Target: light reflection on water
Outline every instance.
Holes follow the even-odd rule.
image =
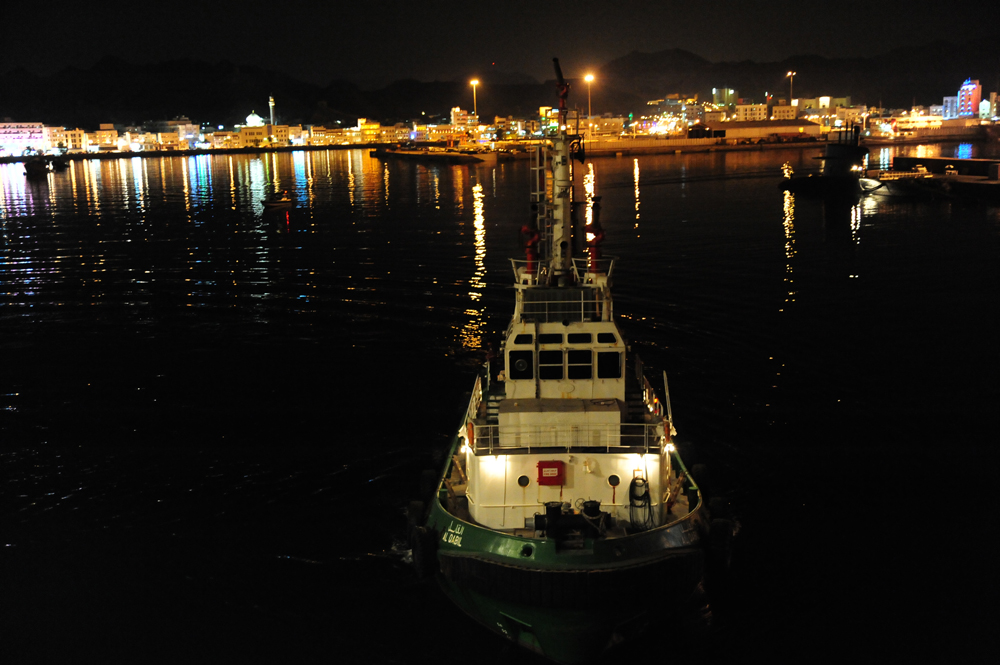
[[[3,262],[8,279],[3,304],[11,308],[65,311],[67,307],[94,306],[132,317],[135,306],[157,317],[176,308],[229,309],[259,323],[288,309],[356,321],[401,316],[445,328],[451,343],[471,352],[506,323],[508,257],[520,258],[515,232],[527,214],[528,168],[525,161],[473,167],[383,162],[360,150],[238,155],[160,156],[72,162],[68,172],[51,174],[42,182],[28,182],[20,165],[0,165],[0,210],[4,223]],[[733,279],[747,280],[760,271],[742,257],[767,251],[766,228],[785,229],[769,241],[782,257],[781,302],[801,298],[794,258],[800,251],[801,202],[771,192],[785,162],[798,176],[815,170],[820,147],[782,151],[719,152],[593,160],[576,172],[577,198],[586,201],[586,223],[592,222],[592,197],[601,195],[607,254],[621,256],[626,272],[620,286],[625,299],[620,312],[643,309],[651,325],[669,325],[670,317],[657,315],[658,301],[634,286],[640,282],[673,293],[657,267],[663,259],[682,266],[694,260],[736,272]],[[866,199],[852,209],[819,211],[824,225],[842,229],[857,249],[871,222],[894,204]],[[873,163],[886,168],[896,154],[917,152],[929,156],[954,146],[896,146],[873,151]],[[263,209],[262,201],[273,191],[288,190],[294,207],[278,212]],[[721,241],[742,248],[731,257],[718,249]],[[759,293],[740,298],[736,306],[747,307]]]

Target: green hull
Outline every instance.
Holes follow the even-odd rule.
[[[447,595],[462,610],[485,627],[557,663],[584,663],[609,649],[642,634],[646,628],[689,608],[703,578],[706,562],[704,543],[707,528],[700,503],[691,514],[658,528],[620,538],[587,540],[584,547],[562,552],[554,539],[522,537],[486,528],[458,518],[446,509],[447,491],[442,483],[432,500],[423,534],[420,555]]]

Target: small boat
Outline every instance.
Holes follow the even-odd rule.
[[[892,197],[921,198],[931,198],[946,197],[950,195],[952,177],[935,176],[920,164],[910,171],[881,170],[871,173],[871,177],[866,176],[860,181],[863,192],[868,195]]]
[[[266,208],[285,208],[289,207],[294,203],[287,190],[280,193],[276,193],[268,198],[261,201],[262,205]]]
[[[369,151],[370,156],[381,159],[395,159],[424,162],[452,164],[472,164],[487,161],[482,154],[450,148],[431,147],[401,148],[380,148]]]
[[[52,171],[49,163],[44,157],[38,156],[33,156],[23,163],[26,177],[30,179],[38,179],[45,178]]]
[[[726,518],[711,520],[704,495],[677,450],[665,372],[662,394],[654,388],[613,317],[611,281],[615,259],[600,256],[599,200],[574,201],[573,159],[580,156],[580,136],[568,134],[564,123],[532,156],[531,222],[521,229],[525,258],[512,260],[515,294],[514,313],[506,331],[498,368],[488,363],[476,379],[441,472],[430,477],[428,495],[408,506],[412,560],[419,576],[433,577],[458,607],[487,628],[557,663],[577,663],[592,659],[649,628],[686,612],[702,598],[706,567],[728,565],[735,524]],[[556,61],[562,115],[568,90]],[[572,211],[585,204],[592,209],[586,225]]]

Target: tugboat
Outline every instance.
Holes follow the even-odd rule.
[[[413,501],[408,509],[413,563],[419,575],[434,578],[458,607],[489,629],[559,664],[588,661],[674,616],[702,597],[704,572],[713,559],[726,563],[734,525],[727,519],[710,520],[706,501],[672,441],[675,433],[664,373],[664,395],[658,395],[616,324],[610,288],[614,259],[600,256],[599,201],[574,201],[573,158],[582,156],[581,137],[567,133],[565,118],[568,89],[556,59],[561,127],[532,154],[531,221],[521,229],[527,256],[512,261],[516,301],[502,347],[500,368],[486,368],[477,379],[440,474],[429,477],[429,502]],[[586,203],[592,205],[592,215],[576,215]]]

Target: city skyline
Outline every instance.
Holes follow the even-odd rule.
[[[330,7],[294,0],[277,8],[256,3],[222,0],[192,12],[181,12],[174,4],[153,2],[138,8],[120,0],[111,0],[98,11],[62,0],[46,4],[46,16],[59,19],[40,24],[36,9],[22,3],[6,9],[7,23],[24,29],[8,31],[0,61],[0,74],[20,67],[44,76],[68,67],[86,68],[110,55],[137,64],[184,58],[239,62],[279,71],[319,86],[339,79],[374,88],[402,78],[422,81],[529,77],[541,82],[551,77],[551,57],[559,57],[568,76],[580,76],[628,53],[684,49],[714,62],[777,62],[793,56],[816,55],[827,58],[870,57],[911,45],[936,41],[975,39],[989,35],[990,27],[975,3],[962,1],[949,3],[945,12],[939,3],[920,2],[850,3],[826,12],[787,0],[764,3],[720,3],[708,11],[701,5],[671,1],[630,3],[627,11],[613,4],[583,0],[572,5],[514,0],[495,7],[471,9],[431,0],[418,11],[400,0],[377,0],[355,8]]]

